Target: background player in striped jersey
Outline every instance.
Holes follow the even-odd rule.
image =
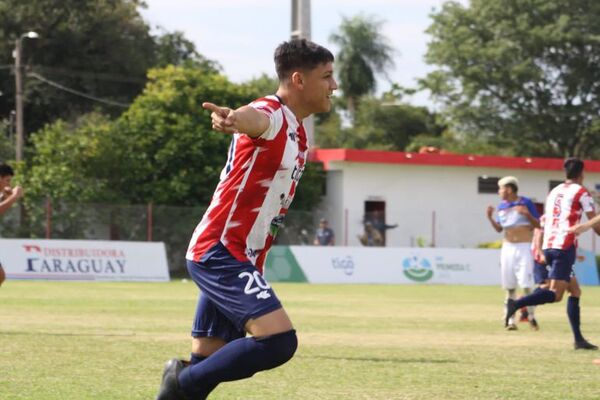
[[[272,289],[262,276],[262,269],[267,253],[292,201],[307,158],[308,143],[302,120],[313,113],[330,111],[331,96],[337,85],[333,77],[333,55],[325,48],[304,39],[282,43],[275,51],[275,63],[280,84],[276,95],[268,96],[235,110],[204,102],[203,107],[211,111],[213,129],[233,135],[226,164],[210,205],[194,232],[186,256],[189,273],[201,290],[192,331],[192,355],[189,364],[177,359],[170,360],[165,367],[158,400],[204,399],[219,383],[247,378],[260,371],[276,367],[290,360],[297,348],[297,338],[291,322]],[[246,339],[246,331],[253,336]]]
[[[535,292],[516,301],[508,300],[505,325],[517,309],[524,306],[537,305],[561,301],[565,290],[570,293],[567,303],[567,313],[574,336],[574,349],[596,350],[598,347],[590,343],[582,336],[580,328],[580,309],[579,302],[581,291],[577,279],[573,273],[573,266],[575,262],[577,242],[573,227],[578,224],[584,212],[589,220],[595,218],[594,201],[587,189],[582,186],[583,178],[584,163],[576,158],[567,158],[564,163],[566,178],[565,182],[554,188],[547,197],[545,205],[545,216],[543,249],[546,261],[550,268],[549,274],[550,284],[550,289],[538,288]],[[596,233],[600,234],[600,226],[594,226]]]
[[[531,245],[534,228],[539,228],[539,216],[534,204],[529,198],[518,195],[518,179],[512,176],[507,176],[498,181],[498,191],[501,201],[496,210],[497,214],[494,220],[493,215],[494,209],[492,205],[487,208],[487,216],[493,228],[498,232],[504,231],[504,238],[501,253],[501,276],[502,286],[506,291],[506,299],[515,299],[517,286],[522,287],[524,294],[529,294],[534,286],[533,273],[533,258],[531,250]],[[538,325],[534,315],[533,307],[528,307],[527,317],[533,329],[538,329]],[[517,326],[511,316],[506,326],[507,330],[516,330]]]

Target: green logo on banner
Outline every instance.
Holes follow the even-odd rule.
[[[420,282],[424,282],[432,278],[433,274],[433,270],[431,264],[427,259],[414,256],[405,258],[402,263],[403,268],[403,272],[406,277],[414,281]]]

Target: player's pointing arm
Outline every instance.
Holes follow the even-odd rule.
[[[243,106],[235,110],[225,107],[221,107],[209,102],[204,102],[201,107],[211,111],[212,128],[218,131],[231,134],[237,132],[245,134],[253,138],[257,138],[268,129],[270,121],[268,116],[250,106]]]

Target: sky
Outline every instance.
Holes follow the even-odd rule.
[[[282,42],[289,39],[291,28],[291,0],[145,0],[148,7],[141,13],[156,32],[159,26],[170,32],[180,31],[195,44],[200,54],[221,64],[225,73],[233,82],[243,82],[266,73],[274,77],[273,50]],[[329,42],[330,35],[338,29],[344,17],[351,17],[362,14],[381,22],[381,32],[395,50],[394,57],[395,68],[389,72],[389,81],[382,77],[378,79],[377,94],[389,90],[392,81],[406,87],[415,87],[417,79],[426,75],[433,67],[426,65],[423,59],[430,37],[424,32],[431,23],[430,14],[433,9],[440,10],[444,0],[311,0],[311,39],[337,53],[337,47]],[[404,100],[416,105],[433,106],[427,93],[418,93]]]

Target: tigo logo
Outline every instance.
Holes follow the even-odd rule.
[[[433,271],[431,263],[425,258],[420,258],[415,256],[404,258],[402,264],[403,268],[403,272],[406,277],[414,281],[420,282],[424,282],[430,279],[433,275]]]

